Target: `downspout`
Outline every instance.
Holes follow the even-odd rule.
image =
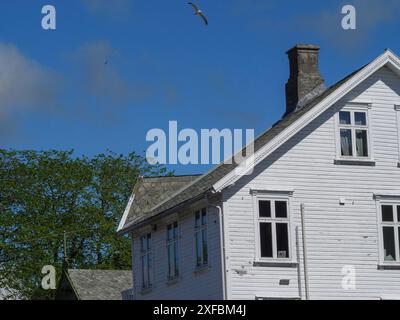
[[[304,204],[301,204],[301,217],[302,233],[303,253],[304,272],[305,290],[305,294],[306,300],[310,300],[309,291],[309,282],[308,273],[307,252],[306,238],[305,217],[305,208]]]
[[[300,300],[304,300],[302,298],[303,292],[302,288],[301,269],[300,247],[300,243],[299,234],[300,234],[299,230],[299,226],[296,226],[295,230],[296,240],[296,252],[297,260],[298,268],[297,266],[298,278],[298,289]]]
[[[218,210],[219,214],[218,213],[219,219],[220,235],[221,265],[222,276],[223,296],[223,300],[227,300],[227,288],[226,283],[227,285],[226,276],[226,267],[225,254],[226,252],[225,247],[224,226],[224,219],[222,207],[218,205],[215,205],[209,202],[208,195],[206,195],[206,199],[207,203],[208,206],[216,208]]]

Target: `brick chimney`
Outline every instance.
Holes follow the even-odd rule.
[[[290,68],[290,77],[286,85],[286,115],[305,106],[309,102],[324,92],[326,88],[324,81],[320,75],[318,62],[319,46],[311,45],[299,44],[287,52],[289,58]]]

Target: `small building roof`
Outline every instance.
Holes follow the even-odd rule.
[[[122,293],[133,288],[132,273],[131,271],[117,270],[90,270],[68,269],[65,273],[62,280],[60,291],[57,295],[56,299],[79,300],[122,300]]]
[[[140,220],[146,219],[147,217],[157,205],[171,198],[176,193],[200,177],[200,175],[186,175],[184,176],[175,176],[153,177],[143,177],[136,183],[131,200],[131,206],[128,205],[125,215],[125,220],[123,224],[124,225],[132,224]]]

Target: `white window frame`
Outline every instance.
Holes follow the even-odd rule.
[[[292,263],[296,261],[295,253],[293,249],[296,246],[293,242],[295,239],[292,227],[291,193],[273,193],[253,192],[253,208],[255,224],[256,236],[255,238],[256,242],[255,248],[256,252],[255,251],[256,262],[267,263]],[[288,223],[288,242],[289,258],[277,258],[276,232],[276,223],[281,223]],[[272,242],[273,258],[262,257],[261,252],[260,223],[263,222],[272,223]],[[275,212],[274,201],[285,201],[287,204],[287,218],[274,218]],[[259,212],[259,201],[271,201],[271,218],[261,218]]]
[[[153,286],[153,277],[154,263],[152,254],[153,242],[153,234],[154,233],[148,232],[144,234],[142,234],[139,238],[140,259],[141,281],[141,289],[142,291],[151,290]],[[149,247],[145,250],[143,250],[142,245],[142,240],[143,238],[147,238],[150,234],[150,243]],[[147,268],[146,273],[145,275],[145,270],[143,268],[143,259],[144,259],[147,258]],[[148,262],[151,260],[151,268]],[[146,276],[147,274],[147,281],[144,280]]]
[[[395,105],[394,110],[395,108],[396,113],[397,123],[398,141],[398,161],[397,166],[400,167],[400,105]]]
[[[335,130],[336,152],[336,157],[338,160],[371,161],[374,159],[373,154],[372,131],[371,118],[371,112],[372,104],[348,104],[342,108],[336,113],[335,118]],[[358,129],[367,131],[367,135],[368,157],[363,157],[357,156],[356,131]],[[341,152],[341,129],[346,129],[351,130],[352,138],[352,156],[343,156]],[[362,112],[366,113],[366,126],[355,125],[355,113]],[[347,125],[340,124],[340,112],[350,112],[351,124]]]
[[[180,275],[179,249],[180,228],[180,224],[176,220],[175,222],[169,223],[166,227],[166,242],[168,270],[167,275],[168,273],[168,281],[170,281],[178,279]],[[175,227],[176,224],[176,234],[173,233],[173,237],[170,239],[168,234],[169,228],[170,226],[173,230]],[[170,264],[170,259],[173,258],[174,273],[175,274],[171,275]],[[170,253],[169,249],[172,245],[174,249],[172,258],[171,256],[170,258]]]
[[[209,213],[208,208],[201,208],[194,211],[194,243],[195,265],[195,269],[201,269],[206,268],[208,267],[210,262],[209,260],[210,256],[209,249],[209,244],[208,225]],[[198,264],[197,243],[197,234],[200,233],[202,241],[201,242],[201,251],[202,253],[201,258],[201,262],[202,263]],[[204,231],[206,235],[207,256],[207,260],[206,263],[204,257],[203,236],[203,231]],[[206,220],[205,224],[202,224],[202,213],[204,209],[206,213]],[[200,213],[200,226],[196,226],[196,217],[197,213]]]
[[[378,197],[377,203],[378,223],[379,247],[379,264],[383,266],[400,266],[400,244],[399,242],[400,234],[399,230],[400,226],[400,222],[397,215],[397,206],[400,206],[400,196],[398,199],[387,197],[381,197],[383,198]],[[394,227],[396,260],[397,261],[389,261],[385,260],[384,249],[383,226]],[[394,222],[382,222],[382,206],[386,205],[393,206],[394,211],[393,212],[394,218]]]

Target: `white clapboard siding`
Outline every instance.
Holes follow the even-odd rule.
[[[400,104],[400,79],[386,67],[379,70],[354,90],[344,99],[315,120],[256,167],[253,175],[243,177],[235,185],[224,191],[224,205],[226,247],[228,299],[253,299],[257,297],[283,298],[304,297],[303,257],[301,237],[300,204],[305,204],[310,296],[311,299],[378,299],[385,296],[400,296],[400,270],[378,270],[379,256],[379,245],[376,202],[373,193],[400,195],[400,170],[397,166],[399,158],[398,126],[394,106]],[[292,238],[296,227],[300,227],[300,245],[299,243],[301,290],[299,290],[299,273],[297,268],[253,266],[256,250],[256,234],[251,189],[268,190],[285,190],[290,189],[294,191],[291,201],[291,216]],[[370,115],[371,129],[370,135],[373,145],[373,156],[376,163],[376,167],[368,167],[333,165],[336,154],[335,133],[335,114],[349,101],[363,103],[371,103]],[[342,288],[342,268],[349,265],[356,268],[356,290],[346,290]],[[338,200],[343,197],[351,201],[344,206],[340,205]],[[281,285],[279,280],[290,280],[288,285]],[[292,248],[292,255],[296,255],[296,248]]]
[[[152,251],[154,275],[153,288],[150,292],[142,294],[141,289],[141,279],[140,242],[138,237],[143,231],[136,232],[133,238],[133,260],[134,296],[136,300],[175,300],[188,299],[209,300],[222,299],[222,279],[221,262],[220,239],[218,218],[219,214],[217,210],[213,208],[209,208],[208,224],[208,242],[209,268],[204,271],[199,272],[195,272],[195,260],[194,213],[189,213],[174,220],[170,218],[170,222],[179,221],[180,235],[179,244],[180,280],[173,284],[168,284],[168,260],[166,238],[166,222],[157,222],[157,231],[152,233]]]

